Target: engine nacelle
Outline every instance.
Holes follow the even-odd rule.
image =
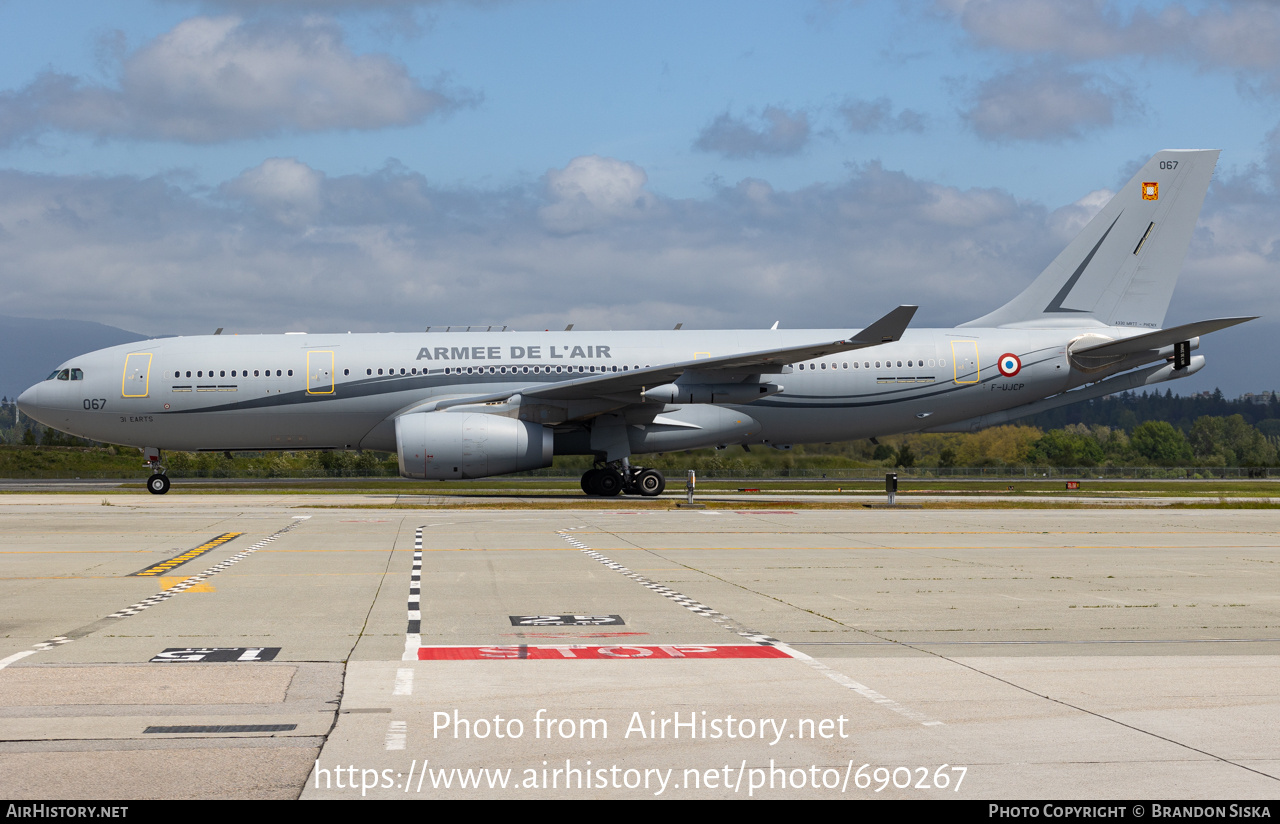
[[[423,412],[403,415],[395,420],[400,475],[410,478],[436,480],[477,478],[547,467],[552,464],[554,437],[550,428],[501,416],[473,413]]]

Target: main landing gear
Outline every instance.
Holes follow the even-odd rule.
[[[169,491],[171,484],[167,476],[167,468],[161,462],[161,454],[159,448],[143,447],[143,452],[145,461],[153,473],[147,481],[147,489],[151,494],[162,495]]]
[[[630,466],[624,462],[616,462],[589,470],[582,476],[581,487],[587,495],[599,497],[614,497],[620,494],[636,494],[648,497],[658,496],[664,491],[666,482],[662,473],[656,470]]]

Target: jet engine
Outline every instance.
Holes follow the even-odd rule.
[[[402,415],[395,420],[400,475],[410,478],[436,480],[478,478],[547,467],[552,464],[554,437],[551,429],[541,425],[495,415],[471,413],[422,412]]]

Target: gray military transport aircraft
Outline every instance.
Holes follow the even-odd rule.
[[[1214,319],[1161,328],[1219,152],[1168,149],[1154,156],[1025,290],[994,312],[954,328],[907,330],[916,306],[900,306],[861,330],[676,331],[317,334],[175,337],[118,346],[72,358],[17,398],[21,411],[48,426],[85,438],[140,447],[153,472],[146,486],[159,495],[170,489],[160,451],[373,450],[397,452],[402,476],[419,479],[477,478],[547,467],[555,454],[593,455],[596,463],[581,479],[588,495],[660,495],[666,484],[660,472],[630,463],[633,455],[735,444],[785,448],[794,443],[839,441],[918,431],[969,431],[1083,400],[1192,375],[1204,366],[1198,337],[1253,318]]]

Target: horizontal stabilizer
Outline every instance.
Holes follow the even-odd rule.
[[[1134,354],[1159,349],[1206,334],[1256,319],[1257,316],[1204,320],[1095,345],[1072,349],[1074,355],[1106,356],[1116,356]]]

